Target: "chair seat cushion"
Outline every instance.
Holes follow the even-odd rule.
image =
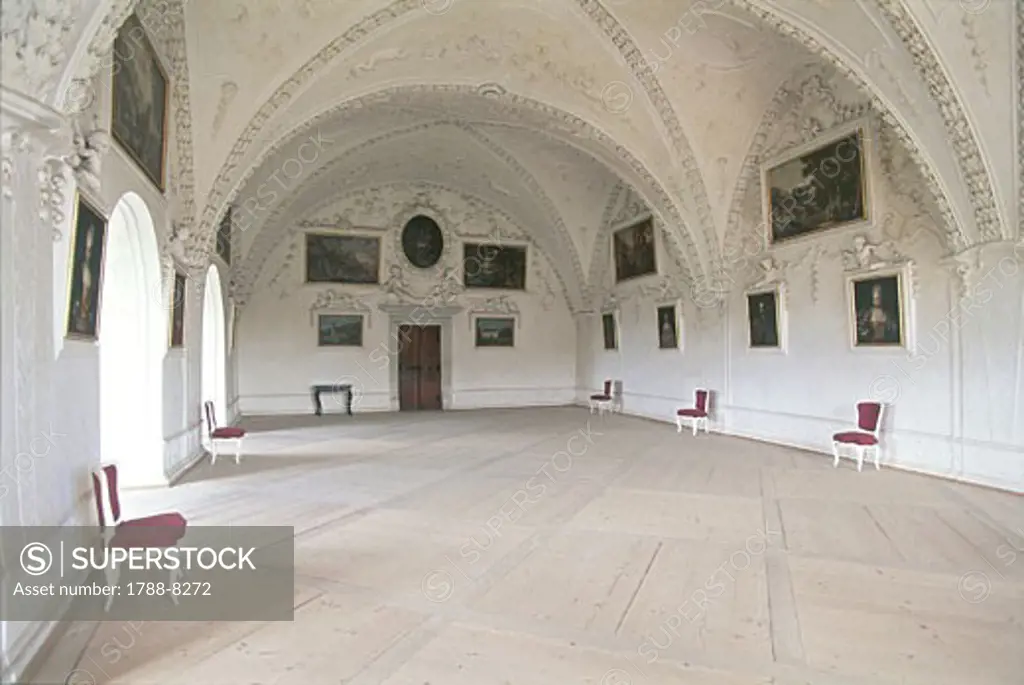
[[[865,446],[875,445],[879,442],[874,435],[867,433],[855,431],[848,431],[834,434],[833,441],[838,443],[862,445]]]
[[[590,396],[590,400],[601,401],[610,401],[610,396],[602,394],[595,394]]]
[[[677,415],[680,416],[698,418],[703,418],[707,416],[707,412],[694,408],[686,408],[677,410]]]
[[[216,439],[227,439],[244,437],[246,433],[244,429],[236,427],[220,427],[213,430],[212,437]]]
[[[178,512],[169,512],[142,518],[125,521],[118,525],[110,544],[118,548],[168,547],[176,545],[186,532],[187,520]]]

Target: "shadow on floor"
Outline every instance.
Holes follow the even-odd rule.
[[[209,456],[204,457],[202,461],[192,468],[178,481],[177,485],[182,485],[214,480],[244,477],[276,470],[290,470],[297,469],[306,470],[320,466],[336,466],[339,460],[328,457],[306,457],[291,455],[266,455],[243,453],[241,463],[235,464],[233,453],[219,455],[215,464],[211,464]]]

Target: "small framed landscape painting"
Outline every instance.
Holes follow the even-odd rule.
[[[107,219],[78,195],[76,199],[73,242],[70,267],[68,306],[66,329],[66,337],[90,340],[98,339],[100,297],[102,282]]]
[[[616,318],[613,312],[602,314],[602,326],[604,346],[604,350],[616,350],[618,346],[617,341],[617,333]]]
[[[526,247],[507,245],[503,246],[466,243],[463,248],[464,285],[468,288],[479,288],[521,290],[526,290],[527,252]]]
[[[475,341],[476,347],[514,347],[514,341],[515,319],[511,317],[478,317],[475,321]]]
[[[613,252],[615,271],[615,279],[617,283],[634,278],[657,273],[655,236],[652,218],[648,218],[634,225],[615,231],[613,235]]]
[[[172,293],[170,331],[170,348],[180,348],[184,346],[185,313],[187,290],[187,279],[185,275],[176,271],[174,275],[174,280]]]
[[[764,164],[762,168],[762,185],[765,222],[768,228],[768,242],[774,244],[828,229],[857,225],[869,220],[869,186],[866,160],[868,155],[868,137],[866,123],[857,123],[842,128],[825,137],[789,151],[782,156]]]
[[[849,277],[850,323],[853,347],[899,347],[907,345],[905,284],[903,273],[899,271],[884,273],[873,273]]]
[[[306,283],[317,283],[379,284],[381,253],[379,238],[370,236],[306,233]]]
[[[363,316],[347,314],[319,314],[318,319],[318,347],[361,347],[363,343]]]
[[[679,336],[677,310],[676,305],[665,305],[657,308],[657,317],[659,349],[678,349],[679,345]]]
[[[782,320],[780,291],[776,288],[754,291],[747,293],[748,331],[749,335],[748,342],[750,349],[782,349]]]

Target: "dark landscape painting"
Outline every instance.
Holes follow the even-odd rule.
[[[229,205],[218,227],[216,238],[216,253],[225,263],[230,265],[231,259],[231,248],[232,232],[233,208]]]
[[[661,306],[657,310],[658,333],[659,349],[669,349],[678,348],[678,336],[676,310],[675,305]]]
[[[771,242],[777,242],[868,219],[863,150],[864,132],[859,130],[839,139],[765,170],[763,180],[765,190]]]
[[[98,322],[102,281],[104,251],[107,222],[101,214],[78,196],[76,203],[69,292],[68,313],[66,332],[68,337],[95,340],[98,336]]]
[[[380,238],[372,237],[307,233],[306,238],[306,281],[312,283],[330,283],[375,284],[379,282],[380,260]]]
[[[184,346],[185,313],[187,280],[185,275],[179,272],[175,272],[172,296],[170,331],[170,347],[179,348]]]
[[[148,38],[139,19],[132,14],[125,22],[115,38],[112,61],[112,113],[111,134],[160,190],[164,190],[164,180],[168,79]]]
[[[514,347],[515,318],[497,317],[493,318],[481,317],[476,319],[475,328],[476,347]]]
[[[617,341],[615,321],[615,317],[613,313],[606,313],[602,315],[602,321],[604,344],[604,349],[609,350],[613,350],[617,349]]]
[[[899,346],[903,344],[903,322],[900,275],[893,275],[870,277],[851,280],[853,308],[854,340],[856,346]]]
[[[778,348],[780,344],[780,339],[778,309],[778,296],[775,290],[757,293],[752,293],[747,295],[749,335],[749,343],[751,348]]]
[[[502,246],[465,243],[464,248],[464,285],[468,288],[480,288],[526,290],[526,271],[527,267],[526,248],[519,246]]]
[[[361,347],[363,343],[363,317],[359,315],[347,315],[323,314],[318,317],[318,346],[344,346]]]
[[[615,268],[616,283],[629,279],[657,273],[655,240],[653,222],[650,218],[633,226],[621,229],[615,232],[613,236],[613,252]]]

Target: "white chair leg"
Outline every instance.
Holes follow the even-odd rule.
[[[833,441],[833,448],[834,460],[833,464],[834,468],[838,466],[840,458],[839,444]]]
[[[698,426],[699,424],[697,419],[693,419],[691,422],[692,426],[692,434],[695,438],[696,437],[698,430]]]
[[[235,458],[236,464],[239,464],[240,462],[242,447],[242,438],[237,438],[236,443]]]
[[[676,419],[677,429],[677,433],[681,433],[682,431],[682,422],[681,418],[677,415]]]
[[[865,449],[858,447],[856,448],[857,464],[857,471],[861,473],[862,469]]]
[[[590,414],[593,414],[595,409],[595,405],[593,401],[589,401],[589,410]]]
[[[217,446],[217,441],[212,439],[211,440],[211,465],[215,464],[218,455]]]
[[[876,445],[873,449],[874,455],[874,462],[876,470],[880,470],[880,450]]]

